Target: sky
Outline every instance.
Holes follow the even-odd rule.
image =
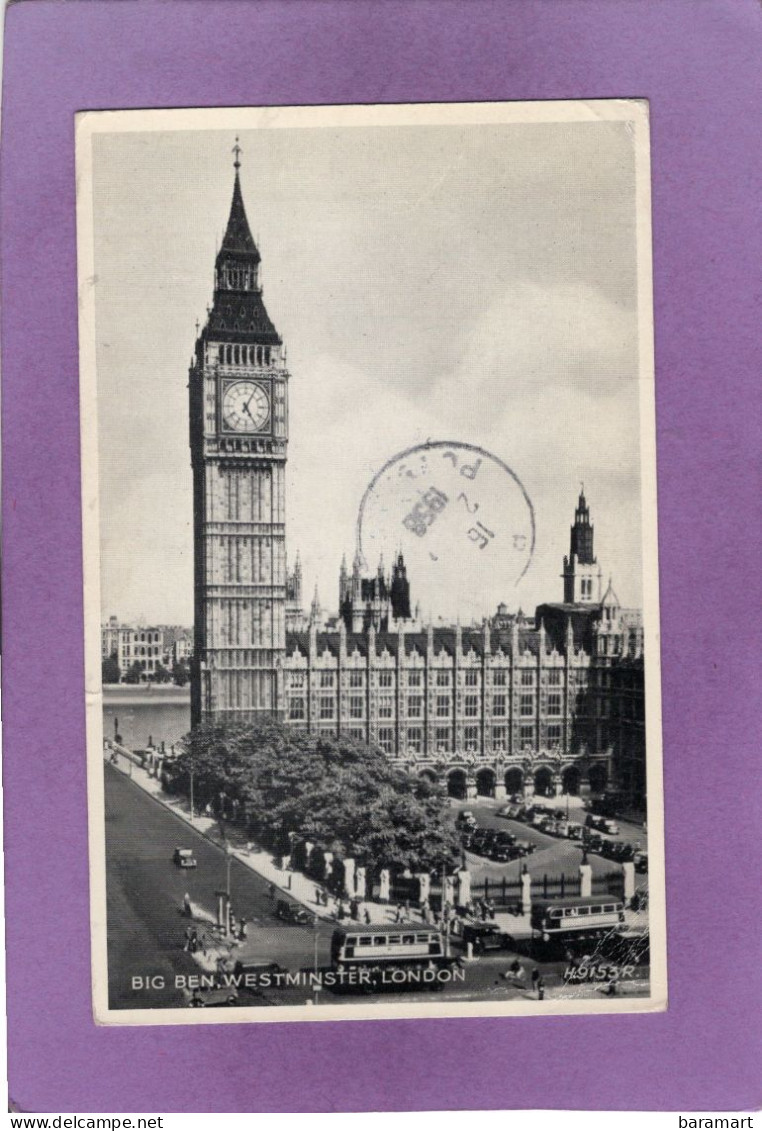
[[[477,556],[467,543],[452,548],[448,585],[438,587],[417,558],[411,593],[427,617],[478,621],[503,600],[511,609],[562,599],[561,569],[581,482],[591,510],[598,561],[624,606],[640,606],[642,589],[638,326],[634,146],[627,122],[592,120],[572,123],[240,129],[242,191],[251,228],[261,253],[265,305],[288,350],[290,422],[287,474],[287,548],[290,562],[300,551],[308,603],[317,582],[323,609],[336,609],[339,561],[354,555],[358,509],[368,483],[395,454],[432,439],[476,445],[493,454],[519,480],[535,511],[535,551],[521,580],[502,552]],[[233,184],[233,134],[228,130],[141,130],[93,137],[93,197],[101,537],[102,613],[129,622],[192,624],[192,490],[188,440],[187,374],[197,329],[212,298],[214,257],[228,217]],[[386,563],[396,547],[400,528],[389,526]]]

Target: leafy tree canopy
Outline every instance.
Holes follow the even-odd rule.
[[[192,731],[176,764],[175,788],[188,792],[191,770],[194,778],[194,793],[199,805],[210,803],[218,812],[221,799],[239,802],[253,835],[265,843],[286,850],[290,833],[335,853],[356,858],[373,867],[419,871],[453,866],[460,858],[460,847],[444,790],[393,765],[381,750],[346,739],[298,731],[270,719],[249,726],[205,725]]]
[[[102,682],[106,684],[120,683],[120,669],[116,651],[107,658],[103,659],[102,664]]]
[[[141,682],[142,670],[138,661],[133,662],[133,663],[125,674],[124,681],[129,684],[136,684]]]

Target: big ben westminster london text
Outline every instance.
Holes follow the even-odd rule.
[[[213,304],[196,344],[189,380],[191,458],[194,487],[194,538],[195,632],[191,687],[191,725],[214,721],[251,721],[263,715],[282,715],[282,663],[285,653],[286,590],[285,509],[285,467],[287,444],[287,373],[284,346],[265,309],[259,278],[260,255],[248,225],[240,184],[240,149],[236,138],[233,195],[226,231],[216,259]]]

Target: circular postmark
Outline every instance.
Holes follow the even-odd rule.
[[[518,476],[498,456],[476,445],[454,441],[428,441],[391,457],[373,478],[362,497],[357,520],[357,545],[361,556],[371,567],[382,554],[387,562],[402,552],[413,590],[413,600],[420,599],[424,610],[440,616],[484,615],[496,601],[504,600],[528,571],[536,542],[533,504]]]

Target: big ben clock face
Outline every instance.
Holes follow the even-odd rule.
[[[241,380],[228,385],[224,390],[222,405],[222,419],[225,430],[242,433],[262,431],[270,416],[270,405],[268,393],[262,385],[250,380]]]

